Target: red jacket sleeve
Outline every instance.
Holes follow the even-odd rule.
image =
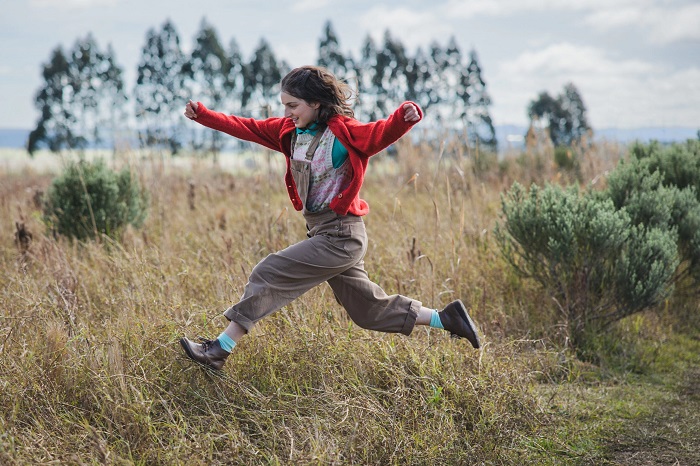
[[[423,111],[416,103],[408,101],[403,103],[386,119],[368,123],[361,123],[356,120],[349,118],[342,122],[331,119],[329,125],[336,136],[347,149],[352,148],[362,156],[369,157],[385,149],[404,135],[417,123],[423,119]],[[412,103],[418,110],[421,119],[415,122],[408,122],[404,120],[404,111],[403,106],[407,103]]]
[[[225,133],[237,138],[259,144],[270,149],[281,152],[289,152],[289,147],[285,151],[282,142],[282,134],[287,132],[285,127],[289,125],[290,121],[285,118],[270,118],[263,120],[258,120],[251,118],[245,118],[213,111],[207,108],[200,102],[198,102],[197,117],[194,121],[208,127]]]

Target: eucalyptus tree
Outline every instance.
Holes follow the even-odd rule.
[[[60,46],[53,51],[49,63],[43,66],[42,76],[45,83],[36,95],[35,103],[41,114],[36,127],[30,134],[27,147],[29,153],[33,154],[41,144],[46,144],[51,151],[55,152],[65,149],[74,149],[83,150],[88,147],[94,147],[104,143],[110,143],[114,147],[115,134],[124,120],[123,116],[126,97],[123,87],[122,69],[116,64],[111,46],[105,51],[101,51],[92,34],[88,34],[84,39],[78,39],[66,56]]]
[[[554,146],[569,146],[580,143],[583,136],[590,131],[586,116],[586,109],[582,99],[576,87],[571,83],[566,85],[562,94],[554,97],[545,91],[540,93],[537,99],[531,101],[528,107],[528,115],[531,121],[539,120],[548,128],[550,137]]]
[[[432,79],[430,59],[426,54],[423,49],[419,47],[416,51],[415,55],[409,59],[406,69],[406,98],[418,103],[424,111],[426,120],[430,120],[431,107],[438,101],[436,91],[432,85]]]
[[[272,116],[274,108],[278,105],[279,84],[282,78],[283,70],[287,71],[288,67],[285,63],[278,63],[271,45],[264,39],[262,39],[254,52],[251,60],[246,68],[244,84],[246,99],[243,105],[247,107],[253,116],[260,117]]]
[[[230,64],[227,54],[219,40],[216,30],[203,19],[195,40],[195,45],[183,70],[188,79],[187,86],[193,94],[212,108],[224,110],[223,105],[226,99]],[[205,147],[212,153],[215,159],[224,144],[224,138],[222,133],[217,131],[198,131],[202,136],[202,143],[198,143],[196,135],[193,139],[193,145],[196,150]],[[194,126],[195,130],[201,129]]]
[[[353,71],[353,62],[351,57],[346,57],[342,52],[338,38],[334,30],[331,22],[327,21],[325,25],[323,34],[319,42],[318,57],[317,64],[327,69],[340,79],[345,79],[349,78],[350,71]]]
[[[224,84],[223,108],[231,113],[244,114],[245,111],[243,102],[250,99],[244,95],[245,91],[244,87],[247,65],[243,60],[240,48],[236,40],[232,38],[229,43],[228,50],[226,54],[226,68],[227,72]]]
[[[491,99],[486,89],[486,83],[482,75],[482,71],[478,59],[476,51],[472,49],[470,53],[470,60],[466,70],[466,80],[465,84],[467,101],[466,116],[467,127],[470,143],[474,145],[477,144],[495,151],[497,148],[497,142],[494,125],[490,115],[489,108],[491,104]]]
[[[451,37],[446,47],[444,48],[442,57],[444,61],[438,76],[442,85],[443,114],[445,118],[445,123],[449,128],[454,130],[461,129],[462,123],[466,121],[467,113],[467,109],[469,105],[469,93],[467,75],[461,51],[454,37]]]
[[[367,35],[363,42],[359,59],[355,66],[358,86],[358,100],[355,107],[356,116],[360,119],[367,120],[376,120],[378,116],[376,101],[377,97],[374,88],[375,76],[377,72],[377,48],[375,43],[371,36]]]
[[[565,138],[566,145],[570,145],[574,143],[581,143],[584,137],[591,129],[587,117],[587,111],[582,98],[578,90],[573,83],[567,83],[559,97],[560,104],[562,108],[568,115],[570,122],[570,128]]]
[[[446,51],[435,41],[429,45],[428,60],[427,64],[428,68],[428,78],[425,89],[430,94],[429,102],[433,106],[432,119],[433,123],[440,124],[444,124],[449,121],[449,110],[448,106],[453,97],[452,93],[447,82],[442,77],[446,72],[448,65],[448,59]]]
[[[167,148],[173,153],[177,153],[183,145],[182,136],[184,129],[184,121],[181,110],[191,94],[185,86],[185,80],[189,70],[185,66],[187,61],[180,45],[180,39],[176,29],[172,22],[167,20],[160,30],[149,29],[137,69],[137,81],[134,92],[135,97],[137,124],[142,146]]]
[[[30,132],[27,149],[32,156],[42,143],[46,144],[51,151],[56,152],[65,147],[71,147],[74,143],[75,136],[73,134],[72,128],[77,117],[64,109],[64,101],[69,99],[67,89],[69,78],[68,61],[61,47],[59,45],[53,52],[48,63],[43,66],[42,76],[44,80],[44,85],[38,92],[35,99],[36,108],[41,112],[41,116],[34,130]]]
[[[384,36],[384,42],[383,47],[378,54],[378,58],[377,67],[383,66],[385,68],[381,72],[382,80],[378,83],[385,98],[385,108],[383,109],[385,116],[405,100],[408,90],[407,78],[406,75],[409,64],[409,59],[403,43],[399,40],[393,37],[387,30]]]
[[[376,49],[374,64],[374,71],[370,83],[370,91],[375,98],[375,105],[379,115],[386,115],[389,109],[393,107],[392,96],[395,92],[391,88],[392,84],[392,76],[395,76],[399,58],[396,56],[396,52],[399,47],[394,44],[389,32],[385,30],[383,47]]]

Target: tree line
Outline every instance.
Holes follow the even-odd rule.
[[[278,114],[279,81],[292,67],[276,56],[272,47],[263,37],[249,60],[245,60],[235,38],[224,46],[213,26],[203,19],[195,36],[191,53],[185,53],[175,25],[167,19],[161,27],[148,29],[137,66],[136,81],[131,90],[125,85],[122,68],[117,62],[111,45],[102,50],[90,32],[66,52],[59,44],[52,52],[49,60],[42,68],[43,84],[36,94],[35,104],[41,115],[28,140],[27,147],[30,155],[43,146],[55,152],[65,149],[82,150],[91,147],[110,147],[116,150],[123,146],[167,150],[174,154],[185,148],[198,152],[218,153],[227,144],[242,144],[215,132],[208,132],[186,124],[181,114],[184,102],[193,96],[217,111],[259,118]],[[404,45],[387,31],[379,43],[367,35],[357,57],[343,52],[332,24],[328,20],[319,41],[317,64],[328,68],[339,77],[348,81],[357,92],[354,108],[357,119],[365,121],[383,118],[404,100],[416,101],[425,111],[425,127],[458,137],[466,145],[496,152],[497,146],[494,125],[489,112],[491,101],[476,51],[464,55],[453,37],[443,46],[435,42],[410,54]],[[545,125],[553,143],[570,145],[589,129],[585,117],[585,108],[576,88],[571,84],[566,87],[564,97],[554,98],[543,92],[529,107],[528,114],[540,126]]]
[[[29,138],[27,147],[30,154],[42,146],[54,151],[102,146],[115,147],[132,135],[137,135],[139,147],[165,149],[175,153],[183,149],[218,152],[224,147],[224,138],[217,132],[202,132],[185,124],[180,111],[187,99],[194,96],[216,110],[257,118],[276,115],[280,80],[291,68],[285,61],[278,58],[270,44],[263,37],[249,60],[245,60],[235,38],[224,47],[216,30],[204,18],[196,35],[191,53],[184,53],[180,36],[170,19],[160,27],[148,29],[137,67],[136,83],[131,90],[125,86],[123,68],[117,63],[112,46],[101,49],[92,34],[77,40],[72,49],[66,51],[59,45],[52,52],[49,60],[42,68],[43,84],[36,94],[35,104],[41,115]],[[328,68],[338,76],[348,81],[357,92],[354,110],[358,119],[365,121],[384,117],[404,100],[417,101],[426,112],[426,123],[434,127],[446,128],[464,137],[468,144],[496,149],[495,131],[489,111],[491,102],[475,49],[465,57],[453,37],[444,47],[434,41],[427,50],[419,48],[413,55],[386,30],[382,43],[367,36],[357,57],[343,52],[332,24],[328,20],[319,42],[317,64]]]

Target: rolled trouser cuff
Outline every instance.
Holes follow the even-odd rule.
[[[410,306],[409,311],[406,316],[406,319],[404,323],[403,327],[400,332],[401,333],[407,336],[411,334],[413,329],[415,328],[415,324],[419,313],[420,308],[422,307],[422,303],[418,301],[412,300]]]
[[[229,322],[234,322],[241,326],[247,334],[251,330],[254,325],[253,321],[247,317],[243,315],[236,310],[234,305],[226,310],[223,314]]]

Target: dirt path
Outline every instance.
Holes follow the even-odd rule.
[[[607,446],[610,452],[610,460],[612,464],[641,466],[648,465],[668,465],[691,466],[700,465],[700,367],[693,367],[686,372],[682,378],[677,391],[669,392],[669,396],[654,414],[643,420],[634,419],[620,436],[610,440]]]

